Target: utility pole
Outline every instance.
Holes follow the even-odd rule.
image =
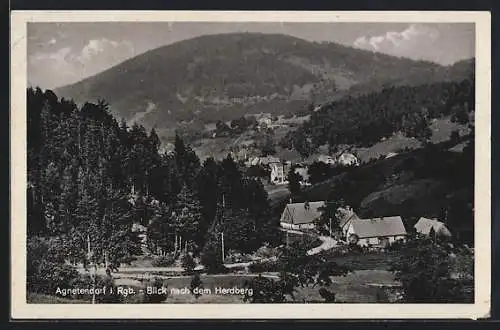
[[[95,304],[96,301],[95,290],[97,267],[94,261],[94,270],[92,276],[93,289],[92,300],[92,304]],[[87,248],[89,263],[89,267],[91,267],[92,254],[91,249],[90,236],[91,235],[87,234]]]
[[[333,219],[329,218],[329,229],[330,237],[332,237],[332,220]]]
[[[221,232],[221,242],[222,252],[221,250],[222,254],[222,262],[224,263],[225,258],[224,251],[224,232]]]
[[[223,226],[221,226],[221,248],[222,258],[222,262],[223,264],[225,259],[224,250],[224,237]],[[225,196],[226,195],[222,194],[222,211],[224,211],[225,207]],[[223,219],[224,218],[221,218],[221,224]]]

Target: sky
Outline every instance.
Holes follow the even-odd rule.
[[[431,61],[444,65],[448,65],[460,60],[473,57],[475,52],[475,31],[473,23],[317,23],[252,23],[236,22],[232,23],[180,22],[93,22],[89,23],[28,23],[28,40],[27,44],[28,68],[28,85],[41,87],[43,89],[55,88],[76,82],[105,70],[127,59],[161,46],[202,35],[238,32],[280,33],[312,41],[326,41],[397,56]]]

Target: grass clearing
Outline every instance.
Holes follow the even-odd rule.
[[[336,294],[336,303],[377,303],[377,293],[381,290],[378,285],[394,286],[399,284],[395,281],[392,273],[384,270],[359,270],[351,273],[344,277],[333,277],[333,284],[325,288]],[[298,288],[295,297],[295,302],[322,302],[323,298],[319,294],[319,287],[308,286],[304,288]]]
[[[348,254],[340,256],[332,255],[328,258],[330,258],[340,265],[344,266],[348,266],[351,270],[358,271],[365,271],[369,270],[374,271],[390,271],[392,262],[397,256],[396,252],[385,252],[383,251],[377,252],[367,252],[360,254]],[[326,253],[328,254],[328,250]]]

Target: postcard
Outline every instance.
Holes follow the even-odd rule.
[[[11,314],[14,319],[167,319],[205,318],[230,319],[399,319],[488,318],[491,297],[490,132],[491,95],[490,14],[486,12],[408,12],[68,11],[13,11],[11,18]]]

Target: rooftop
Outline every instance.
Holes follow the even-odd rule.
[[[355,234],[360,238],[380,237],[407,235],[401,216],[392,216],[390,217],[386,217],[367,219],[354,219],[352,222]]]
[[[306,224],[311,223],[322,215],[322,210],[319,210],[327,204],[323,201],[318,201],[314,202],[296,203],[287,204],[281,218],[281,222],[289,223],[294,224]]]

